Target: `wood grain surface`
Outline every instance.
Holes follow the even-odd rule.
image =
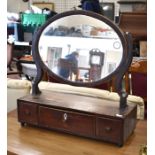
[[[90,139],[63,133],[32,127],[31,126],[21,127],[20,123],[18,123],[17,116],[17,111],[13,111],[8,114],[8,155],[16,154],[19,155],[139,155],[140,146],[143,144],[146,144],[147,140],[147,135],[146,137],[147,129],[147,122],[146,120],[142,121],[138,121],[137,124],[136,128],[134,132],[130,137],[123,147],[119,147],[115,145],[101,141],[98,141]]]

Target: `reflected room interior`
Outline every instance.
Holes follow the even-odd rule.
[[[122,59],[122,55],[123,51],[121,42],[119,37],[113,29],[109,25],[91,17],[83,16],[80,17],[74,14],[74,18],[70,19],[72,17],[64,17],[55,21],[47,26],[41,35],[39,42],[39,53],[43,62],[44,62],[49,69],[57,75],[59,75],[60,59],[65,59],[65,57],[73,52],[78,52],[78,59],[77,72],[76,74],[72,73],[68,74],[71,75],[66,79],[69,80],[83,82],[88,82],[97,81],[107,76],[115,70],[119,65]],[[69,72],[73,72],[69,68],[73,68],[68,65]]]

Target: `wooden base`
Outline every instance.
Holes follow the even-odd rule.
[[[145,120],[141,120],[137,121],[136,128],[134,132],[129,138],[127,142],[125,143],[123,147],[116,147],[115,145],[101,141],[92,140],[88,138],[85,138],[68,134],[57,132],[40,128],[31,127],[30,125],[23,127],[21,127],[17,120],[17,111],[13,111],[8,114],[7,124],[7,143],[8,155],[18,155],[31,154],[35,155],[39,154],[54,155],[80,155],[84,154],[91,155],[100,155],[104,154],[109,155],[139,155],[140,150],[142,145],[147,144],[147,121]]]
[[[64,132],[68,133],[105,141],[117,144],[117,145],[122,146],[128,138],[133,132],[135,128],[136,124],[136,113],[137,109],[135,104],[131,104],[127,106],[124,110],[119,110],[119,103],[114,101],[105,100],[97,98],[91,97],[72,94],[68,94],[53,92],[43,91],[41,95],[35,96],[29,95],[18,100],[18,119],[22,126],[26,124],[30,124],[35,126]]]

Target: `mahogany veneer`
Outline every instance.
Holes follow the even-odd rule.
[[[120,110],[119,106],[119,102],[115,101],[111,101],[87,96],[72,94],[44,91],[43,91],[41,95],[35,96],[29,95],[18,99],[18,119],[22,126],[29,124],[40,127],[43,127],[49,129],[61,131],[69,133],[106,141],[114,143],[120,146],[122,146],[128,138],[132,133],[135,128],[136,124],[136,114],[137,108],[135,104],[129,104],[124,110]]]

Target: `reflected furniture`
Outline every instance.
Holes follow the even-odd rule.
[[[137,110],[137,106],[135,102],[130,103],[127,99],[128,95],[123,88],[122,80],[132,60],[132,56],[131,51],[132,47],[131,42],[131,35],[128,33],[124,33],[111,21],[103,16],[90,12],[80,10],[78,11],[71,11],[56,15],[45,23],[37,32],[35,35],[32,46],[32,53],[37,69],[37,75],[32,84],[32,94],[21,98],[17,100],[18,120],[22,126],[29,125],[60,131],[73,134],[114,143],[120,146],[124,145],[126,141],[133,132],[136,126]],[[83,51],[78,54],[84,58],[83,65],[81,66],[89,66],[89,51],[97,47],[102,53],[102,55],[106,54],[106,59],[102,56],[98,62],[98,57],[93,57],[93,63],[100,62],[104,64],[102,68],[100,79],[94,79],[89,82],[81,81],[77,81],[70,79],[65,79],[57,73],[58,66],[57,62],[49,66],[47,62],[48,56],[48,51],[52,52],[52,60],[58,60],[58,58],[63,58],[68,54],[66,50],[70,42],[72,50]],[[92,89],[94,96],[89,96],[88,92],[84,94],[77,94],[72,91],[61,92],[56,89],[53,92],[39,89],[39,84],[42,78],[44,72],[46,72],[61,83],[60,85],[67,84],[80,87],[90,87],[97,86],[111,80],[114,76],[116,80],[116,90],[118,99],[114,100],[106,99],[95,96],[95,91]],[[100,28],[100,32],[94,36],[90,32],[92,27]],[[74,32],[64,33],[60,28],[64,27],[68,29],[73,26]],[[106,67],[109,63],[113,65],[113,69],[109,71]],[[120,45],[116,48],[112,47],[116,42]],[[86,44],[79,44],[79,42],[88,43]],[[53,29],[57,31],[57,33],[53,33]],[[68,88],[75,89],[68,85]],[[78,33],[74,33],[76,29]],[[79,31],[81,35],[79,36]],[[77,41],[75,45],[75,41]]]
[[[69,79],[72,80],[73,80],[73,74],[72,70],[73,64],[72,62],[65,59],[60,58],[58,61],[58,71],[60,69],[64,70],[68,70],[69,72]]]
[[[103,54],[100,50],[96,49],[92,49],[89,53],[90,54],[90,58],[89,62],[90,66],[90,72],[89,76],[90,75],[89,79],[93,81],[101,79],[102,69],[102,67],[104,63],[104,52]]]
[[[78,67],[77,81],[86,81],[90,82],[91,77],[90,72],[90,68],[88,67]],[[80,75],[80,71],[83,71],[81,70],[85,70],[87,74],[86,73],[84,77],[82,77]]]

